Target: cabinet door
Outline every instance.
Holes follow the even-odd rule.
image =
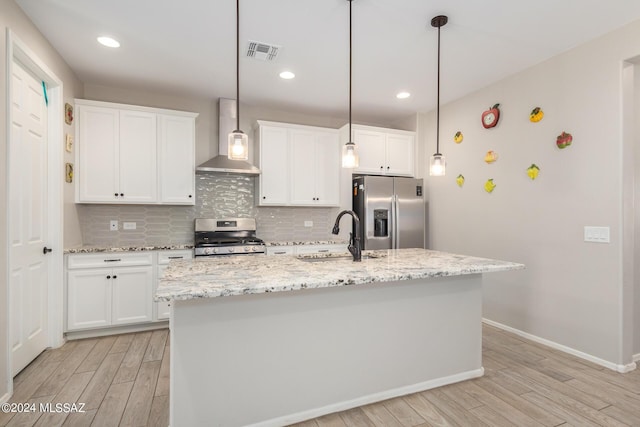
[[[112,269],[89,269],[87,270],[77,270],[68,272],[67,281],[67,330],[76,330],[89,328],[109,326],[111,323],[111,295]]]
[[[178,204],[195,205],[195,122],[193,118],[167,115],[158,115],[159,162],[160,202],[166,204]]]
[[[78,105],[77,111],[77,150],[78,155],[76,165],[76,202],[113,202],[119,200],[118,163],[119,113],[118,109]]]
[[[386,168],[386,155],[385,151],[386,137],[384,133],[374,131],[355,129],[353,131],[354,135],[354,139],[359,151],[359,167],[353,170],[356,172],[372,174],[385,174]]]
[[[296,129],[291,129],[289,132],[291,157],[291,197],[290,201],[291,205],[316,205],[318,197],[315,186],[317,173],[316,166],[317,162],[316,153],[316,134],[311,131]]]
[[[316,204],[324,206],[339,206],[339,185],[341,168],[340,159],[339,137],[338,134],[332,133],[318,132],[317,135],[315,155],[316,164],[315,171],[315,186]]]
[[[414,177],[414,137],[409,135],[405,135],[387,134],[386,155],[387,158],[386,173],[393,175],[404,175]]]
[[[156,114],[136,111],[121,110],[119,128],[120,132],[119,159],[120,194],[122,201],[133,203],[157,203],[157,165]]]
[[[163,301],[155,303],[156,307],[156,319],[161,320],[170,319],[170,303]],[[157,276],[158,280],[160,280],[164,271],[168,267],[168,263],[163,265],[158,265],[157,270]]]
[[[116,325],[143,322],[152,320],[152,295],[153,281],[152,266],[142,267],[114,268],[112,280],[112,324]]]
[[[289,156],[288,149],[288,137],[286,128],[264,126],[260,128],[260,165],[261,173],[259,179],[259,205],[284,205],[288,204],[288,192],[289,174],[287,165]]]

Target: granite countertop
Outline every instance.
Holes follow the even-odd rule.
[[[265,241],[265,246],[287,246],[308,245],[347,245],[349,241],[343,240],[320,240],[316,241]]]
[[[319,288],[366,284],[376,282],[396,281],[524,269],[522,264],[421,249],[395,249],[391,250],[364,251],[362,262],[356,263],[349,257],[333,254],[328,256],[335,258],[327,261],[290,256],[271,257],[261,256],[234,256],[172,261],[161,279],[155,297],[156,301],[184,300]]]
[[[87,245],[64,249],[64,254],[96,253],[111,252],[136,252],[145,251],[168,250],[186,250],[193,249],[193,244],[171,244],[167,245],[137,246],[108,247],[102,246],[95,246]]]

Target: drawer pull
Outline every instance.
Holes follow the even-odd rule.
[[[325,253],[330,251],[327,249],[321,249],[323,250],[318,250],[319,253]]]
[[[185,257],[181,256],[169,256],[168,259],[182,259]]]
[[[121,259],[105,259],[104,262],[117,262],[121,261]]]
[[[286,251],[275,251],[274,254],[286,254]]]

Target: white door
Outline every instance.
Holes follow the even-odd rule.
[[[316,178],[316,173],[315,166],[317,162],[315,150],[316,144],[316,136],[314,132],[303,130],[293,129],[289,131],[290,139],[291,163],[291,205],[313,205],[317,204],[317,198],[315,186]]]
[[[137,111],[121,110],[119,118],[119,189],[121,201],[136,203],[155,203],[157,199],[157,139],[156,114]]]
[[[386,173],[393,175],[401,175],[414,176],[414,157],[415,159],[414,137],[410,135],[402,135],[388,134],[386,148],[387,168]]]
[[[325,206],[339,206],[339,197],[340,163],[340,157],[339,138],[338,134],[318,132],[317,137],[315,156],[316,158],[316,167],[315,172],[316,184],[315,182],[317,204]]]
[[[384,133],[373,131],[353,129],[353,140],[358,147],[359,159],[359,166],[354,172],[374,174],[386,174],[386,155],[385,151],[386,137]]]
[[[10,168],[9,182],[10,204],[9,256],[10,274],[9,280],[10,298],[9,307],[10,337],[12,356],[12,370],[13,376],[20,371],[45,349],[47,342],[47,320],[49,263],[43,250],[47,244],[47,207],[48,203],[47,172],[47,114],[41,81],[37,80],[18,63],[13,63],[11,81]]]
[[[260,129],[260,165],[261,173],[259,177],[259,205],[283,205],[289,202],[288,189],[289,178],[287,164],[288,166],[288,136],[286,128],[262,126]]]
[[[111,281],[112,291],[112,324],[116,325],[132,323],[144,322],[152,320],[152,307],[153,271],[151,266],[139,267],[114,268]]]
[[[109,268],[101,269],[85,269],[69,271],[67,281],[67,331],[107,326],[111,325],[112,281],[113,271]]]
[[[166,115],[158,115],[159,162],[160,190],[160,202],[167,204],[182,204],[195,205],[195,200],[195,120],[190,117],[186,117]]]

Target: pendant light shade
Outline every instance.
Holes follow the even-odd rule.
[[[343,146],[342,153],[342,168],[357,168],[359,165],[359,159],[357,147],[353,141],[352,126],[352,0],[347,0],[349,3],[349,123],[348,142]]]
[[[448,23],[448,17],[443,15],[435,16],[431,21],[431,26],[438,28],[437,68],[437,98],[436,121],[436,141],[437,145],[436,152],[430,159],[430,176],[445,176],[446,164],[445,158],[439,151],[439,141],[440,109],[440,28]]]
[[[239,0],[236,0],[236,87],[237,91],[236,102],[236,129],[228,135],[228,158],[232,160],[248,160],[248,137],[240,128],[240,119],[239,110],[240,106],[239,61],[240,50],[239,45]]]

